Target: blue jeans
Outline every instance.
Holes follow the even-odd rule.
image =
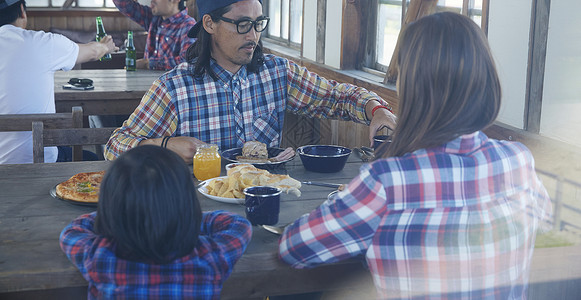
[[[71,162],[72,160],[72,147],[61,146],[57,146],[58,150],[58,153],[57,162]],[[97,155],[95,153],[85,150],[83,150],[83,161],[97,161],[98,159]]]

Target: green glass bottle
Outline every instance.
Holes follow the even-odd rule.
[[[99,41],[106,36],[106,33],[103,25],[102,18],[99,16],[97,16],[96,19],[97,34],[96,35],[96,41]],[[112,59],[111,54],[107,54],[101,58],[100,57],[100,61],[110,60]]]
[[[128,35],[126,49],[126,56],[125,61],[126,67],[126,71],[135,71],[136,69],[136,52],[133,39],[133,33],[132,31],[128,31]]]

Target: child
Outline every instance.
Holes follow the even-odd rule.
[[[80,271],[89,284],[88,298],[176,298],[219,299],[222,285],[245,250],[251,236],[251,226],[245,218],[223,211],[201,213],[191,172],[178,155],[166,149],[156,146],[143,146],[134,148],[114,161],[105,176],[101,185],[97,212],[80,216],[63,230],[60,237],[61,248]]]

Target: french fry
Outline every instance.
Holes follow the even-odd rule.
[[[288,193],[290,189],[295,194],[300,195],[299,187],[300,189],[300,183],[287,175],[280,175],[272,174],[265,170],[259,169],[251,165],[240,165],[232,168],[227,172],[228,176],[224,179],[216,179],[211,181],[207,187],[208,194],[226,198],[244,198],[243,190],[248,187],[263,185],[278,187],[280,182],[290,182],[291,186],[285,185],[287,184],[279,186]]]

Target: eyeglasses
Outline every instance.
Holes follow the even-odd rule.
[[[254,26],[255,32],[261,32],[265,30],[268,25],[269,21],[269,17],[263,16],[254,21],[246,19],[236,21],[236,20],[231,19],[221,16],[220,15],[219,19],[229,23],[237,25],[237,32],[240,34],[247,34]]]
[[[68,82],[69,84],[77,86],[90,86],[93,84],[93,80],[84,78],[70,78],[70,80]]]

